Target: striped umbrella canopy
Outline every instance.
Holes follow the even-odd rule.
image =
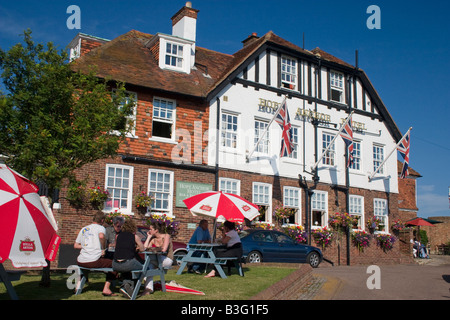
[[[60,242],[60,238],[57,234],[51,217],[45,209],[37,192],[38,188],[35,184],[10,168],[3,164],[0,164],[0,220],[2,224],[2,232],[0,232],[0,264],[9,258],[15,268],[30,267],[43,267],[47,266],[46,259],[52,262],[55,258]]]

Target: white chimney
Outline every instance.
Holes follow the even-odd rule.
[[[179,37],[193,42],[191,49],[191,67],[193,67],[195,63],[195,52],[196,30],[196,22],[197,18],[198,10],[192,8],[192,3],[188,1],[185,6],[178,11],[172,18],[172,36]]]
[[[187,2],[185,6],[176,13],[172,18],[172,35],[185,39],[190,40],[196,42],[196,25],[197,15],[200,10],[192,9],[192,2]]]

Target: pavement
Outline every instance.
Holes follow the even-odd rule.
[[[431,259],[415,259],[415,263],[410,264],[382,265],[375,271],[367,268],[370,266],[333,266],[326,264],[322,264],[317,268],[313,270],[313,279],[300,291],[299,300],[450,300],[450,255],[431,255]]]

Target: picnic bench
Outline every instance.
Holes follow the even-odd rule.
[[[9,295],[12,300],[18,300],[18,297],[11,283],[12,281],[16,281],[20,280],[21,275],[27,272],[25,271],[15,271],[8,270],[8,271],[2,266],[4,265],[0,263],[0,282],[4,283],[5,286]]]
[[[132,279],[137,280],[131,299],[131,300],[135,300],[138,294],[140,288],[144,279],[149,276],[160,276],[161,282],[161,287],[163,292],[166,292],[165,281],[165,275],[167,272],[168,268],[163,268],[162,263],[162,252],[144,251],[146,252],[142,252],[145,256],[145,261],[143,265],[142,269],[136,270],[131,270]],[[89,268],[81,267],[77,265],[72,265],[67,268],[71,268],[72,270],[76,270],[77,274],[80,275],[80,280],[76,287],[75,295],[80,295],[85,284],[89,272],[101,272],[106,273],[115,271],[111,268]],[[151,262],[151,256],[155,256],[156,255],[158,263],[158,267],[154,269],[148,269],[149,265]]]
[[[189,249],[188,254],[180,258],[181,264],[177,272],[178,275],[180,275],[186,266],[190,263],[196,263],[213,264],[216,268],[219,274],[223,278],[227,278],[223,270],[222,266],[228,265],[228,274],[230,275],[231,268],[229,264],[231,261],[236,269],[237,269],[240,276],[244,276],[242,265],[242,258],[234,257],[216,257],[214,249],[223,248],[224,246],[220,244],[212,244],[206,243],[204,244],[189,244]],[[197,251],[201,251],[205,252],[207,256],[196,257],[192,255]]]

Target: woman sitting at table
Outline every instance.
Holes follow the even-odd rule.
[[[173,262],[173,246],[171,237],[166,231],[163,225],[155,222],[150,225],[149,231],[147,232],[148,236],[144,244],[144,248],[151,250],[159,250],[163,253],[162,257],[162,264],[163,268],[168,268],[172,266]],[[153,293],[153,278],[154,277],[150,276],[146,278],[145,288],[142,295],[147,295]],[[158,267],[156,259],[149,264],[149,269],[153,269]]]
[[[136,234],[137,228],[133,220],[127,219],[124,223],[120,232],[117,237],[115,246],[114,259],[112,263],[112,268],[116,271],[122,273],[123,283],[120,291],[127,297],[131,298],[135,286],[135,282],[132,278],[131,270],[140,270],[143,266],[141,259],[137,254],[137,251],[141,252],[144,251],[144,246],[141,240]]]
[[[217,258],[222,257],[236,257],[239,259],[241,258],[243,253],[242,244],[239,236],[235,228],[235,223],[229,221],[225,221],[224,223],[223,236],[221,240],[221,244],[226,244],[226,250],[217,252],[216,255]],[[216,271],[214,268],[209,274],[205,276],[206,278],[215,277]]]

